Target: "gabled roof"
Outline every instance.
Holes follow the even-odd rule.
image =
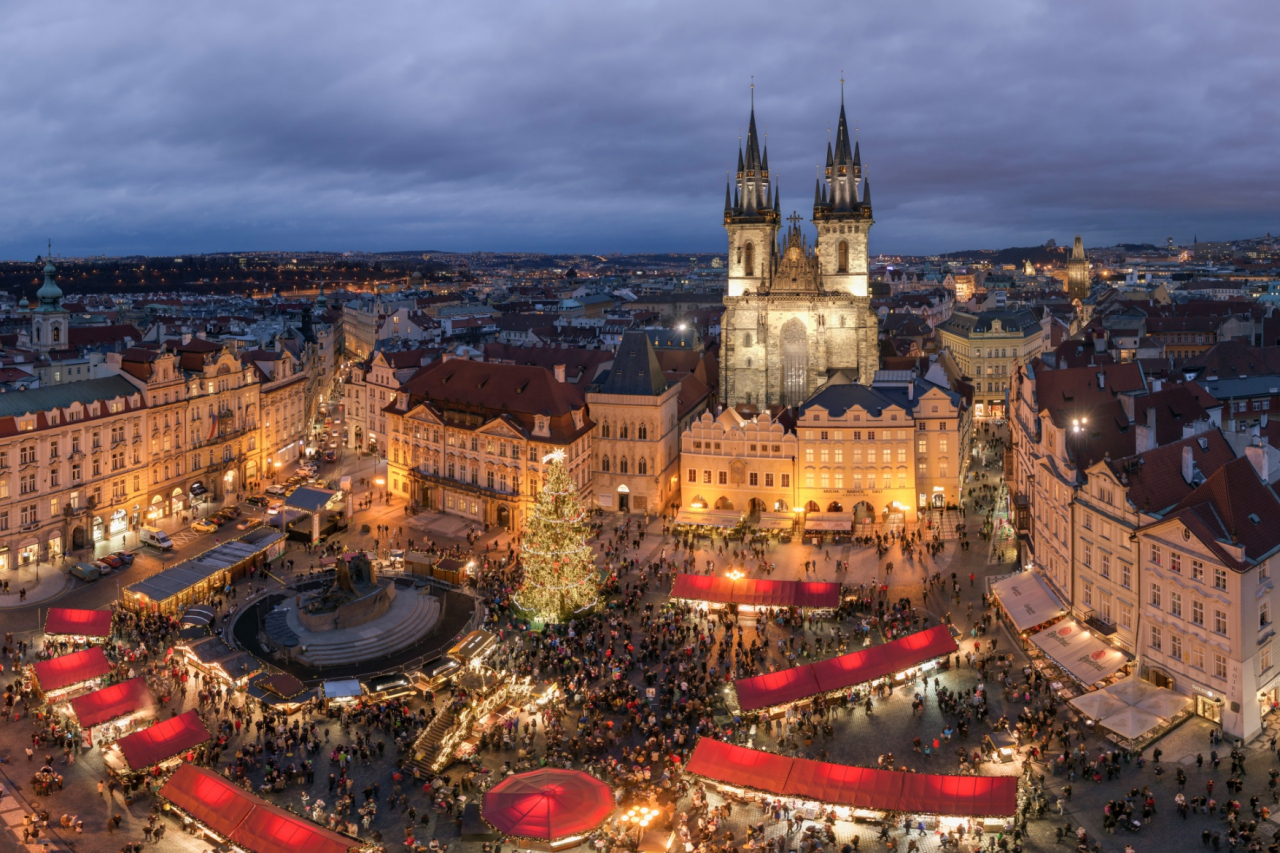
[[[1280,548],[1280,498],[1260,480],[1251,462],[1242,456],[1224,465],[1177,505],[1165,518],[1179,520],[1225,565],[1238,571],[1246,571]],[[1237,559],[1231,546],[1243,546],[1243,559]]]
[[[1120,392],[1145,389],[1145,380],[1139,365],[1132,363],[1115,364],[1102,366],[1046,370],[1036,361],[1035,393],[1038,412],[1048,412],[1057,427],[1064,428],[1073,419],[1083,416],[1092,418],[1092,409],[1113,402]]]
[[[1188,438],[1172,442],[1129,458],[1114,458],[1108,462],[1114,476],[1122,482],[1128,479],[1128,498],[1132,505],[1140,511],[1152,514],[1160,514],[1177,504],[1193,491],[1202,479],[1196,478],[1188,484],[1182,475],[1183,448],[1190,447],[1195,470],[1203,477],[1208,477],[1237,456],[1220,431],[1215,429]]]

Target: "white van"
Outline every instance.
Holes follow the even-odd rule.
[[[156,528],[145,526],[141,528],[140,539],[143,544],[150,545],[164,551],[172,550],[175,545],[165,532]]]

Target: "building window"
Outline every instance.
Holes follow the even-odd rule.
[[[1220,653],[1214,653],[1213,658],[1213,677],[1224,680],[1227,678],[1227,664],[1226,657]]]
[[[1272,655],[1271,646],[1269,645],[1262,649],[1259,655],[1259,664],[1260,670],[1264,672],[1272,667]]]
[[[749,475],[749,485],[753,487],[758,485],[758,474],[755,472],[751,472]]]
[[[1086,543],[1083,545],[1082,556],[1082,564],[1086,567],[1091,567],[1092,563],[1092,548],[1090,544]],[[1056,526],[1056,520],[1055,522],[1055,528]]]
[[[1170,559],[1169,570],[1174,573],[1178,574],[1182,574],[1182,555],[1178,552],[1171,552]]]
[[[782,488],[790,488],[790,475],[787,473],[782,473],[780,476],[780,484]]]
[[[1131,567],[1126,563],[1122,563],[1121,568],[1121,586],[1126,589],[1131,589],[1132,575]]]
[[[1215,589],[1223,590],[1227,590],[1227,575],[1225,570],[1220,568],[1214,567],[1214,574],[1213,585]]]
[[[698,481],[697,474],[697,469],[690,468],[688,471],[688,482],[692,483],[696,483]],[[608,469],[607,464],[607,457],[605,463],[605,471],[609,470]]]
[[[1150,629],[1150,645],[1152,649],[1157,652],[1162,652],[1162,629],[1158,626],[1152,625]]]
[[[765,486],[770,488],[774,486],[774,474],[770,473],[765,473]]]
[[[1214,632],[1220,635],[1226,636],[1228,632],[1227,621],[1227,615],[1225,611],[1215,608],[1214,613],[1214,624],[1213,628]]]
[[[1159,609],[1162,607],[1162,593],[1159,585],[1153,583],[1150,588],[1149,593],[1149,602],[1152,607]]]
[[[1197,601],[1193,601],[1191,607],[1191,620],[1194,625],[1200,626],[1204,626],[1204,606],[1202,602]]]
[[[717,472],[717,479],[719,485],[727,485],[727,472],[722,470]]]
[[[1170,656],[1177,660],[1182,660],[1182,638],[1176,633],[1171,633],[1170,638]]]
[[[1169,611],[1171,615],[1180,618],[1182,617],[1182,597],[1180,593],[1171,590],[1169,601]]]
[[[711,484],[712,471],[708,469],[703,469],[703,478],[702,482],[705,484]]]
[[[1122,604],[1120,606],[1120,627],[1132,630],[1132,617],[1133,611],[1131,606]]]
[[[1202,561],[1193,559],[1191,561],[1191,580],[1198,582],[1203,583],[1204,579],[1204,569]]]
[[[1082,598],[1084,606],[1088,607],[1092,607],[1093,603],[1093,587],[1091,583],[1085,582],[1083,585],[1083,593]]]
[[[1101,577],[1105,579],[1110,579],[1111,575],[1111,559],[1109,554],[1101,553],[1100,556],[1101,563],[1100,572]]]
[[[1259,624],[1262,629],[1266,627],[1271,623],[1270,608],[1270,600],[1264,600],[1260,603],[1259,614]]]
[[[810,488],[814,487],[814,482],[815,478],[814,473],[811,469],[805,472],[806,487]]]
[[[830,487],[830,472],[826,470],[820,471],[820,477],[821,487],[825,489]]]

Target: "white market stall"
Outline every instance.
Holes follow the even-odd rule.
[[[1086,685],[1094,685],[1115,673],[1128,662],[1127,656],[1099,639],[1074,619],[1066,619],[1030,636],[1032,643],[1043,651],[1045,655],[1061,667],[1080,683]]]

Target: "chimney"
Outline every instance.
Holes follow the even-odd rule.
[[[1185,482],[1189,485],[1193,483],[1195,468],[1192,447],[1186,444],[1182,449],[1182,476]]]
[[[1151,387],[1151,393],[1159,393],[1162,389],[1163,383],[1162,379],[1157,378],[1152,380]]]
[[[190,344],[193,336],[189,333],[183,333],[181,337],[182,344],[186,345]]]
[[[1105,373],[1100,371],[1096,374],[1098,382],[1098,389],[1105,389]]]
[[[555,364],[553,368],[555,379],[558,383],[566,383],[566,364]]]
[[[1251,444],[1245,448],[1245,454],[1263,483],[1269,483],[1268,470],[1267,447],[1260,444]]]

